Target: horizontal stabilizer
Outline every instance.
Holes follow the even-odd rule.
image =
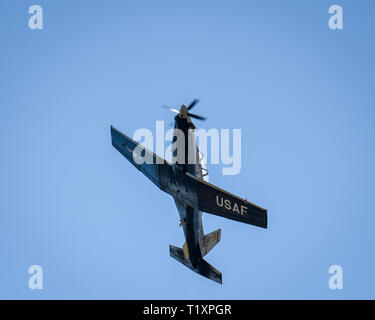
[[[221,272],[216,269],[203,259],[200,260],[195,270],[192,266],[192,265],[188,259],[185,259],[184,251],[180,248],[171,245],[169,246],[170,250],[170,256],[172,257],[190,269],[199,274],[212,280],[221,284],[222,284],[222,276]]]

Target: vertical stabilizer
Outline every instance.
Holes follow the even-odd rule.
[[[216,244],[220,242],[221,238],[221,229],[219,229],[217,230],[212,232],[201,237],[199,241],[200,244],[201,254],[203,258],[207,253],[211,251],[211,250]]]

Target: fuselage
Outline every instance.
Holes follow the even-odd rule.
[[[176,148],[172,151],[172,155],[176,160],[172,165],[175,175],[184,174],[187,172],[197,177],[202,178],[202,170],[199,159],[199,152],[196,145],[195,136],[195,128],[189,118],[178,115],[175,117],[174,136],[174,140]],[[175,203],[180,216],[180,225],[182,225],[186,241],[183,248],[184,249],[185,257],[190,260],[191,263],[194,269],[202,258],[199,242],[200,239],[203,235],[202,216],[202,212],[189,206],[182,200],[174,196]],[[179,187],[184,188],[184,184]]]
[[[179,110],[167,107],[171,111],[176,113],[172,147],[172,164],[160,157],[112,126],[111,131],[112,145],[136,168],[161,190],[173,197],[180,216],[180,225],[184,230],[185,242],[181,248],[173,245],[169,245],[170,256],[187,267],[200,275],[222,284],[222,273],[211,265],[203,258],[221,240],[221,228],[204,235],[202,223],[202,211],[214,215],[260,227],[267,228],[268,221],[267,210],[203,180],[204,176],[207,176],[207,170],[202,167],[201,161],[195,138],[195,127],[190,118],[203,120],[207,118],[189,112],[199,100],[195,99],[188,107],[183,105]]]

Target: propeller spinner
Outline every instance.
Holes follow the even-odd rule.
[[[184,118],[188,118],[188,117],[203,121],[207,119],[206,117],[205,117],[190,113],[189,111],[199,102],[199,99],[196,99],[192,101],[188,107],[187,107],[184,105],[181,106],[180,110],[178,110],[175,108],[174,108],[166,106],[163,107],[173,112],[178,114],[180,117]]]

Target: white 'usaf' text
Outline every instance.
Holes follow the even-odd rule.
[[[248,208],[246,206],[240,205],[238,205],[235,201],[232,206],[232,202],[228,199],[226,199],[222,197],[219,198],[218,194],[216,197],[216,203],[219,207],[223,207],[223,206],[228,210],[232,210],[230,211],[235,212],[242,215],[246,213]]]

